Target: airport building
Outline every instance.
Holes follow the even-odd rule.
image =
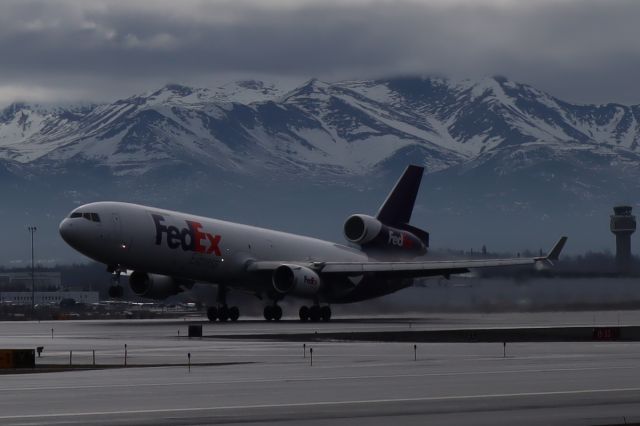
[[[32,297],[32,283],[35,282],[35,305],[57,305],[63,300],[68,299],[72,299],[77,303],[97,303],[99,300],[99,293],[94,291],[62,291],[61,272],[36,272],[32,278],[31,272],[6,272],[0,273],[0,303],[16,305],[31,305]]]
[[[48,291],[44,292],[35,292],[35,305],[59,305],[62,300],[71,299],[78,303],[90,304],[99,302],[99,293],[94,291]],[[31,305],[32,294],[30,291],[26,292],[10,292],[0,291],[0,303],[18,305]]]
[[[34,273],[33,280],[32,277],[31,272],[0,272],[0,291],[22,291],[31,290],[32,282],[35,282],[36,290],[40,289],[44,291],[53,291],[58,290],[62,287],[61,282],[61,272],[39,272]]]

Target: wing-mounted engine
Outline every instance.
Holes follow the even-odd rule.
[[[152,299],[161,300],[179,293],[183,291],[182,287],[185,283],[180,282],[174,278],[169,276],[136,271],[129,276],[129,283],[132,290],[137,296]]]
[[[393,227],[384,224],[376,218],[366,215],[360,214],[356,214],[349,217],[344,225],[344,234],[347,241],[361,246],[363,250],[383,254],[411,255],[416,256],[426,254],[429,241],[429,235],[427,232],[409,225],[404,224]]]
[[[288,264],[284,264],[277,267],[274,271],[272,277],[272,283],[275,291],[281,294],[289,294],[300,297],[312,297],[318,294],[321,287],[321,280],[318,274],[312,270],[303,266]]]

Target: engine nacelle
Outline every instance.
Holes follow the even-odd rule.
[[[361,245],[365,245],[373,240],[382,232],[383,224],[379,221],[371,216],[359,214],[355,214],[348,218],[344,225],[344,234],[347,240],[350,242]]]
[[[345,237],[349,242],[360,245],[363,249],[371,251],[376,251],[382,254],[405,254],[420,255],[426,253],[428,244],[428,233],[417,228],[407,225],[402,225],[402,230],[385,225],[375,218],[367,215],[357,214],[349,217],[344,225],[344,233]]]
[[[310,269],[302,266],[296,265],[284,264],[277,267],[274,271],[272,277],[272,283],[276,292],[283,294],[291,294],[300,297],[313,297],[319,292],[321,285],[321,280],[317,273]]]
[[[132,290],[135,294],[141,297],[159,300],[175,295],[181,292],[182,290],[180,286],[173,277],[163,275],[134,271],[129,278],[129,283]]]

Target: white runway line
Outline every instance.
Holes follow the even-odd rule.
[[[487,375],[508,374],[527,374],[607,370],[637,369],[637,366],[611,366],[605,367],[560,368],[540,369],[497,370],[454,372],[441,372],[410,374],[382,375],[341,376],[325,377],[309,377],[267,378],[224,380],[177,382],[141,383],[111,384],[97,385],[50,386],[32,387],[0,388],[0,392],[14,392],[44,390],[67,390],[111,388],[128,388],[151,387],[180,386],[226,384],[259,383],[296,382],[310,382],[352,380],[387,379],[398,378],[452,376]]]
[[[492,394],[445,396],[387,399],[336,401],[308,402],[281,404],[267,404],[245,405],[213,407],[170,408],[137,410],[105,411],[41,414],[0,416],[0,420],[27,419],[73,417],[90,416],[121,415],[151,414],[158,413],[176,413],[233,410],[308,407],[337,406],[388,403],[417,402],[470,400],[480,399],[524,397],[548,396],[579,395],[605,393],[636,392],[640,391],[640,387],[635,388],[595,389],[556,391]]]

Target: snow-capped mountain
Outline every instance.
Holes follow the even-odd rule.
[[[423,215],[467,218],[503,214],[502,224],[515,212],[543,226],[555,213],[583,211],[585,217],[592,217],[615,202],[637,203],[640,198],[640,105],[573,105],[535,88],[498,77],[478,81],[411,77],[390,79],[328,83],[313,79],[293,88],[249,79],[210,89],[171,84],[153,91],[106,104],[46,107],[15,103],[0,112],[0,191],[6,199],[23,199],[28,190],[63,206],[104,198],[126,199],[174,207],[190,202],[209,210],[223,193],[231,201],[239,189],[258,199],[266,192],[276,194],[261,204],[277,201],[299,210],[302,202],[312,205],[325,184],[329,198],[322,205],[349,205],[352,196],[335,188],[352,188],[369,193],[371,210],[380,200],[376,189],[391,182],[408,163],[423,164],[427,170]],[[244,214],[247,206],[240,203],[234,213]],[[459,228],[468,236],[475,230]]]
[[[0,158],[34,166],[42,164],[64,170],[66,162],[82,160],[109,167],[115,174],[140,175],[167,164],[191,164],[249,173],[261,173],[263,168],[293,173],[300,169],[364,175],[398,157],[411,156],[414,162],[426,164],[429,174],[467,163],[473,164],[516,147],[528,151],[540,145],[561,153],[586,150],[617,159],[624,165],[638,161],[640,126],[638,122],[640,106],[606,105],[573,105],[526,85],[496,77],[476,82],[466,81],[457,82],[438,78],[410,78],[370,81],[349,81],[330,84],[312,80],[286,93],[272,85],[257,81],[241,81],[212,90],[194,88],[173,84],[147,94],[134,96],[108,104],[76,108],[46,110],[22,104],[12,104],[0,114]]]

